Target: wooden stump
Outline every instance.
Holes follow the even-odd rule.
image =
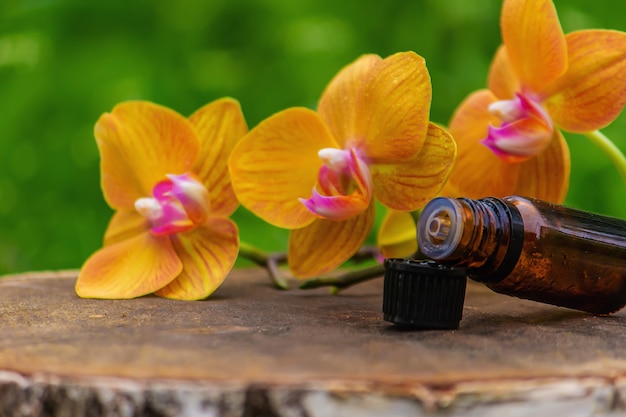
[[[0,417],[29,416],[380,416],[613,415],[626,410],[626,315],[622,312],[606,318],[495,294],[479,284],[470,284],[459,331],[401,331],[381,318],[382,279],[361,284],[334,297],[325,289],[280,291],[271,287],[264,271],[257,269],[236,270],[210,300],[196,302],[179,302],[151,296],[133,300],[86,300],[77,298],[73,290],[76,271],[16,275],[0,278]]]

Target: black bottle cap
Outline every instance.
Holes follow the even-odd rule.
[[[466,272],[464,268],[448,267],[433,261],[427,261],[396,259],[386,259],[384,263],[385,268],[383,302],[384,319],[399,326],[426,329],[457,329],[461,321],[466,287]]]

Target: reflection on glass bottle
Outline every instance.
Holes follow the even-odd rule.
[[[609,314],[622,308],[626,303],[626,221],[590,213],[529,198],[513,196],[501,199],[488,197],[480,200],[437,198],[428,203],[421,214],[418,226],[419,249],[425,255],[444,264],[466,267],[469,278],[483,283],[493,290],[500,293],[598,314]]]

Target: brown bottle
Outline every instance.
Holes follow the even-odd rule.
[[[481,200],[437,198],[428,203],[422,212],[418,225],[419,248],[423,254],[443,264],[466,267],[469,278],[483,283],[491,289],[499,293],[599,314],[609,314],[622,308],[626,303],[626,221],[590,213],[529,198],[510,196],[502,199],[489,197]]]

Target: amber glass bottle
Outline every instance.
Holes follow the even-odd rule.
[[[518,297],[599,314],[609,314],[622,308],[626,303],[626,221],[590,213],[529,198],[511,196],[503,198],[465,199],[436,198],[427,204],[422,213],[418,225],[419,248],[423,254],[443,264],[466,267],[469,278],[483,283],[496,292]]]

